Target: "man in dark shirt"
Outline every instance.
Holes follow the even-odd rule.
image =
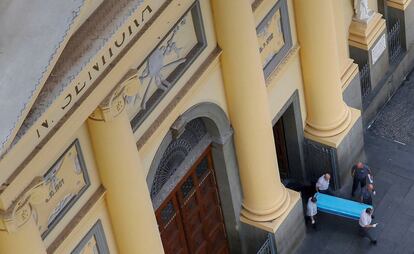
[[[367,184],[365,188],[362,189],[361,194],[361,202],[372,206],[373,204],[374,187],[373,184]]]
[[[353,183],[351,196],[354,197],[356,189],[358,188],[358,185],[360,185],[361,189],[366,185],[366,180],[368,176],[368,174],[371,174],[371,171],[369,167],[361,162],[358,162],[357,164],[352,167],[351,174],[353,178]]]

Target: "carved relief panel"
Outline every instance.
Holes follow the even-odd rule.
[[[287,4],[286,0],[279,0],[260,23],[256,30],[259,43],[259,51],[261,56],[265,77],[266,79],[287,54],[292,46],[291,34],[289,21]]]
[[[170,31],[136,70],[131,70],[124,79],[124,83],[138,83],[138,93],[134,96],[128,97],[127,102],[127,109],[133,128],[136,129],[161,100],[203,50],[206,46],[206,42],[199,3],[198,0],[178,21]]]
[[[41,202],[31,203],[33,216],[44,239],[48,234],[78,199],[89,185],[89,179],[83,159],[78,140],[76,140],[52,166],[43,177],[43,186],[45,197]]]

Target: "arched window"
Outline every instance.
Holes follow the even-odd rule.
[[[165,184],[175,172],[180,165],[192,149],[207,133],[205,125],[201,118],[198,118],[191,121],[186,125],[183,133],[176,139],[171,142],[168,146],[165,152],[162,157],[154,178],[151,189],[151,197],[152,199],[157,196],[157,195]]]

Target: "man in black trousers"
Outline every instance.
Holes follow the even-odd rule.
[[[377,226],[377,223],[373,224],[371,224],[372,220],[372,214],[373,210],[371,208],[367,208],[361,213],[359,221],[359,232],[362,237],[366,237],[370,240],[371,244],[377,244],[377,240],[373,238],[369,231]]]
[[[361,162],[358,162],[357,164],[352,167],[351,174],[353,178],[353,182],[351,196],[354,197],[356,189],[360,186],[362,191],[362,189],[366,184],[366,180],[369,174],[371,174],[371,171],[369,167]]]

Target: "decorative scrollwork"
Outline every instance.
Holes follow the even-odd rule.
[[[121,113],[124,109],[126,104],[126,100],[130,97],[135,96],[138,92],[139,86],[138,82],[129,82],[132,80],[127,80],[119,85],[117,89],[106,98],[104,100],[96,110],[91,114],[89,118],[99,121],[111,121]]]
[[[48,191],[45,180],[41,177],[36,177],[29,186],[11,207],[6,211],[1,214],[1,218],[3,221],[4,226],[0,230],[5,230],[9,232],[15,232],[21,227],[29,220],[32,215],[32,204],[38,204],[42,202],[46,199]]]
[[[184,160],[194,146],[196,146],[201,139],[207,134],[207,130],[201,118],[199,118],[189,122],[185,127],[183,134],[169,144],[161,159],[161,161],[158,167],[152,184],[151,191],[151,198],[154,198],[160,191],[165,184],[170,178]]]

